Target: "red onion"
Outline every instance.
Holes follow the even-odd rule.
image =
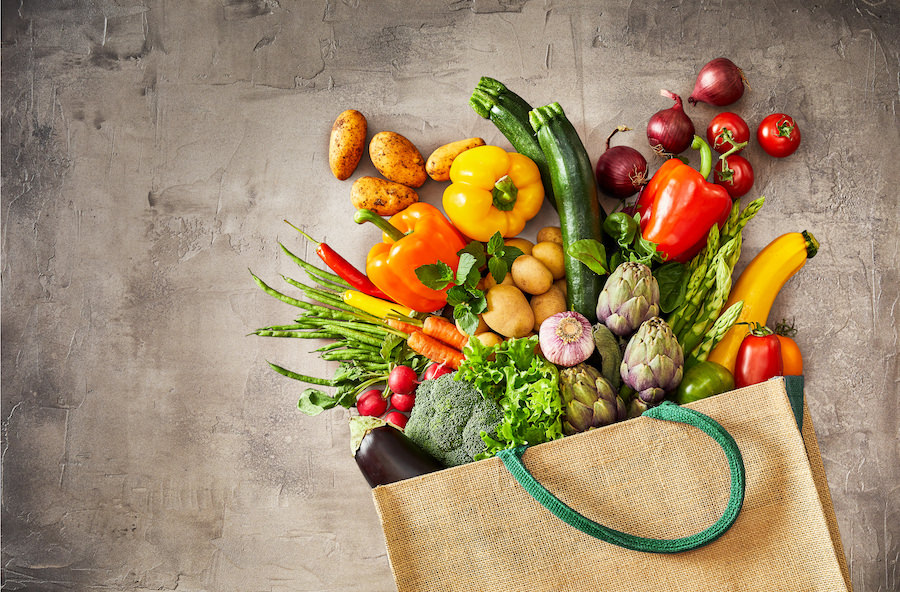
[[[745,83],[750,88],[743,71],[730,60],[723,57],[714,59],[705,65],[698,74],[694,89],[688,100],[692,105],[702,102],[717,106],[724,106],[732,104],[742,97]]]
[[[610,149],[610,140],[618,131],[628,131],[632,129],[623,125],[615,128],[606,141],[606,150],[597,160],[595,172],[599,188],[605,193],[613,197],[626,198],[635,194],[647,181],[647,162],[643,155],[634,148],[626,146],[617,146]]]
[[[666,90],[661,90],[660,94],[675,101],[675,106],[659,111],[650,118],[647,128],[647,136],[652,149],[662,156],[671,156],[684,151],[690,146],[696,130],[693,123],[684,111],[682,100],[678,95]]]

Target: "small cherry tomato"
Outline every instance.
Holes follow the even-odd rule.
[[[737,114],[730,112],[723,112],[716,115],[710,122],[707,128],[707,138],[711,147],[721,154],[736,148],[735,152],[743,149],[749,140],[750,132],[748,124]]]
[[[801,352],[795,341],[790,337],[782,335],[777,335],[780,342],[782,355],[783,371],[784,376],[803,375],[803,361]]]
[[[732,199],[737,199],[748,193],[754,182],[754,174],[753,169],[749,161],[742,156],[734,154],[723,158],[718,159],[714,171],[714,182],[724,187]]]
[[[739,346],[734,369],[735,386],[739,388],[762,382],[776,376],[783,376],[783,366],[780,342],[777,336],[768,328],[759,324],[755,324]]]
[[[699,362],[685,371],[681,382],[675,394],[674,401],[679,404],[690,403],[711,396],[733,390],[735,386],[733,375],[728,369],[720,364],[708,360]]]
[[[761,147],[770,155],[778,158],[785,157],[795,152],[801,141],[801,134],[799,128],[791,117],[782,113],[774,113],[764,118],[759,125],[757,132],[757,139]]]

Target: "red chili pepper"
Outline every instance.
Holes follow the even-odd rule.
[[[291,226],[311,242],[317,245],[316,252],[320,259],[340,277],[356,289],[370,296],[394,302],[392,299],[374,285],[366,274],[357,269],[349,262],[327,244],[316,240],[300,229],[291,224]]]
[[[699,172],[674,157],[662,165],[642,191],[637,207],[641,217],[642,237],[657,244],[659,251],[665,255],[668,261],[685,262],[695,256],[704,246],[712,224],[724,225],[732,208],[732,200],[724,187],[706,181],[712,167],[710,146],[696,134],[691,148],[700,149],[701,163]]]
[[[751,327],[750,331],[741,343],[736,358],[734,373],[735,386],[739,388],[762,382],[770,378],[783,375],[783,364],[780,341],[772,330],[755,322]]]

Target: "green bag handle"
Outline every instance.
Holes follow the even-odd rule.
[[[711,418],[694,410],[667,401],[644,412],[642,416],[694,426],[708,435],[720,445],[728,462],[731,478],[729,501],[722,516],[711,526],[697,534],[675,539],[656,539],[637,536],[606,527],[587,518],[558,499],[534,478],[524,465],[521,458],[528,445],[502,450],[497,455],[518,483],[543,506],[560,519],[577,529],[600,540],[631,550],[656,553],[675,553],[696,549],[715,540],[730,528],[737,518],[744,500],[746,481],[745,469],[742,456],[733,437],[719,424]]]

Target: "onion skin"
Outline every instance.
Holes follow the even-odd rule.
[[[598,158],[595,169],[595,174],[600,190],[610,196],[622,199],[632,196],[647,182],[647,161],[641,153],[632,147],[624,146],[618,146],[610,148],[610,141],[613,135],[620,131],[630,131],[627,126],[618,126],[607,139],[605,152]]]
[[[659,94],[675,101],[675,105],[667,109],[660,110],[650,118],[647,128],[647,135],[651,148],[661,156],[667,157],[683,152],[691,145],[695,132],[694,124],[684,111],[681,96],[664,89]]]
[[[744,87],[747,81],[743,71],[730,60],[723,57],[712,60],[702,67],[698,74],[692,94],[688,97],[688,102],[694,106],[699,102],[704,102],[716,106],[724,106],[732,104],[741,98],[744,92]]]

